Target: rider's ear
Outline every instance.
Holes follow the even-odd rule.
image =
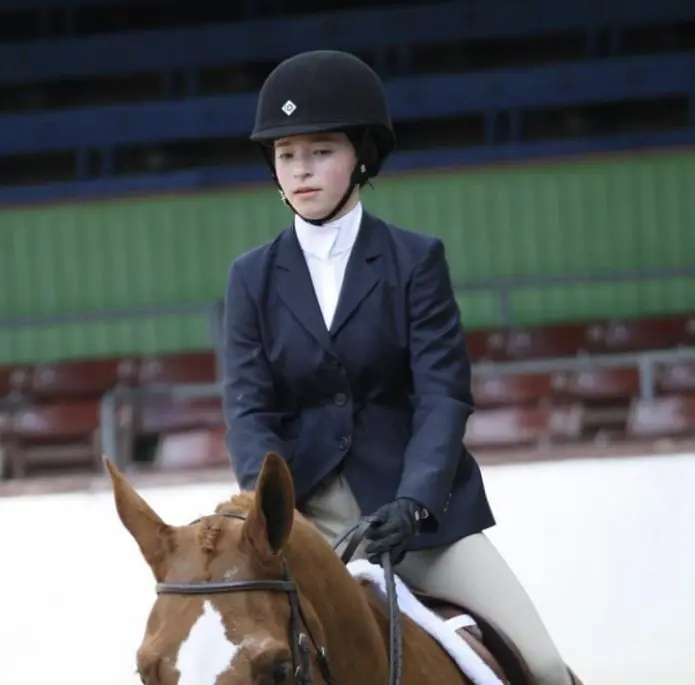
[[[294,489],[291,474],[283,458],[274,453],[268,453],[265,458],[256,484],[254,508],[244,524],[244,536],[256,552],[263,557],[278,555],[283,549],[289,537],[292,528],[294,515]]]
[[[104,458],[104,464],[112,482],[115,502],[118,515],[122,523],[137,543],[146,561],[152,570],[157,582],[163,581],[165,576],[169,558],[175,547],[175,535],[174,528],[166,524],[135,490],[118,469],[109,459]]]

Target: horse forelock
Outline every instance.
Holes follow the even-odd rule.
[[[312,578],[312,584],[317,584],[316,569],[319,565],[325,573],[330,573],[330,568],[336,568],[337,573],[343,571],[342,564],[338,566],[332,566],[330,562],[334,561],[335,553],[312,523],[295,509],[292,530],[283,556],[290,562],[293,575],[298,578]],[[255,509],[255,492],[244,491],[235,494],[229,499],[217,505],[214,513],[238,515],[246,517]],[[318,584],[322,585],[319,574]]]
[[[213,554],[216,552],[219,539],[222,532],[222,522],[218,520],[208,519],[203,521],[197,535],[198,543],[202,551],[208,554]]]
[[[311,523],[299,512],[295,510],[292,530],[285,553],[289,557],[293,558],[294,566],[307,567],[311,570],[318,559],[325,558],[324,555],[333,553],[331,549]],[[247,516],[255,509],[255,496],[254,492],[243,491],[235,494],[229,499],[219,504],[215,510],[215,514],[227,514]]]

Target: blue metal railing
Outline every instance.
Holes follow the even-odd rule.
[[[670,96],[693,96],[693,74],[695,70],[695,53],[680,53],[660,56],[619,58],[608,61],[599,60],[529,69],[504,69],[470,74],[434,75],[392,80],[386,85],[395,121],[449,117],[478,113],[494,114],[501,110],[519,110],[656,98]],[[108,106],[0,117],[0,154],[10,155],[27,152],[52,151],[154,143],[222,137],[247,137],[253,119],[257,95],[253,93],[144,104]]]

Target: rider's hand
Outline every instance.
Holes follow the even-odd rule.
[[[410,541],[419,531],[419,514],[421,507],[416,501],[406,498],[400,498],[379,508],[373,515],[375,521],[364,536],[370,541],[365,550],[368,561],[375,564],[381,564],[381,557],[384,552],[389,552],[394,565],[401,562],[405,555],[407,546]]]

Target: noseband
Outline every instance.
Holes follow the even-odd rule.
[[[309,642],[313,645],[320,673],[326,685],[331,685],[335,682],[330,670],[325,647],[319,646],[312,634],[301,607],[297,586],[287,566],[283,562],[283,579],[228,581],[176,582],[161,582],[156,585],[156,594],[187,595],[201,595],[251,591],[282,592],[288,595],[290,610],[290,633],[295,685],[311,685],[311,670]],[[399,685],[401,677],[401,636],[394,575],[389,555],[385,554],[382,560],[386,578],[389,610],[389,685]],[[341,558],[345,564],[349,561],[374,520],[366,517],[346,531],[333,545],[335,550],[346,538],[351,538]],[[232,513],[215,514],[230,519],[245,521],[245,516]],[[201,519],[197,519],[188,525],[197,524]]]

